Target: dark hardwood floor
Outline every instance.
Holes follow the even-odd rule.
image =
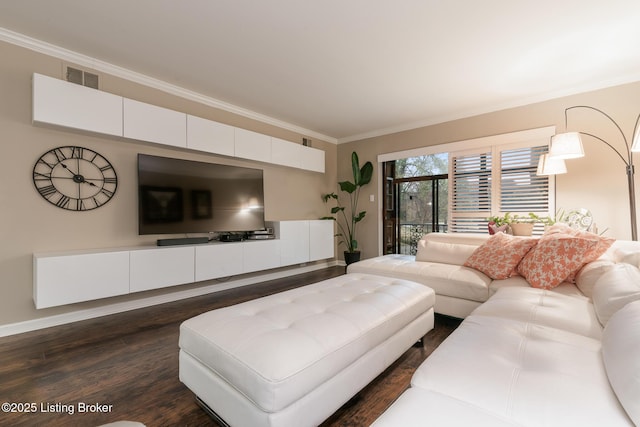
[[[140,421],[149,427],[162,426],[212,426],[216,425],[196,403],[194,396],[178,379],[178,335],[181,322],[200,313],[344,274],[344,267],[334,267],[319,271],[157,306],[4,338],[0,338],[0,403],[13,403],[12,409],[21,412],[6,412],[5,405],[0,413],[0,426],[94,426],[120,420]],[[367,426],[385,410],[409,384],[413,371],[459,324],[459,320],[436,316],[436,327],[428,334],[424,347],[413,347],[353,399],[336,412],[323,426]]]

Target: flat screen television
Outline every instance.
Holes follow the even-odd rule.
[[[176,234],[222,232],[244,232],[264,229],[264,204],[263,171],[258,169],[138,154],[138,199],[139,235],[158,234]]]

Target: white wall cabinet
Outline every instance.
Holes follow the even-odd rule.
[[[130,99],[123,98],[123,136],[127,138],[186,148],[187,145],[186,140],[186,114],[168,109]]]
[[[305,147],[299,144],[295,144],[278,138],[272,138],[271,143],[271,162],[275,164],[297,168],[301,168],[302,162],[303,150]]]
[[[235,128],[235,156],[240,158],[266,162],[271,162],[271,137],[266,135],[244,129]]]
[[[228,242],[228,243],[201,245],[195,247],[196,255],[195,263],[196,267],[195,276],[195,281],[200,281],[232,276],[243,273],[243,243]]]
[[[217,154],[228,156],[234,156],[235,151],[234,142],[234,127],[224,124],[194,116],[187,115],[187,148]]]
[[[316,220],[314,221],[309,221],[309,233],[310,237],[309,252],[310,261],[315,261],[323,259],[332,258],[335,256],[335,243],[334,220]]]
[[[310,251],[310,238],[309,240],[310,221],[287,221],[280,223],[281,261],[281,265],[293,265],[308,262],[310,259],[309,255]]]
[[[113,251],[111,252],[83,253],[78,252],[55,254],[34,254],[34,299],[35,305],[38,309],[127,294],[129,293],[129,251]]]
[[[193,246],[185,246],[183,247],[175,247],[134,250],[130,251],[130,292],[136,292],[173,286],[194,282],[195,278],[195,250]]]
[[[34,254],[34,301],[37,309],[86,301],[224,277],[265,270],[334,257],[333,221],[324,220],[274,222],[273,226],[279,238],[272,240],[161,247],[139,247],[126,249],[97,251]]]
[[[253,241],[246,242],[243,245],[243,259],[244,263],[243,272],[248,273],[275,268],[282,266],[280,256],[280,240],[274,239],[275,240]]]
[[[47,124],[117,136],[123,136],[123,97],[42,75],[33,74],[33,94],[32,117],[34,122]]]
[[[292,167],[321,173],[325,173],[325,152],[320,150],[255,132],[231,126],[168,109],[119,96],[39,74],[33,74],[33,122],[52,125],[166,145]]]
[[[302,148],[300,155],[300,168],[307,170],[323,173],[325,172],[325,151],[309,147],[301,146]]]
[[[323,173],[325,172],[325,151],[294,143],[277,138],[272,138],[271,147],[271,163]]]

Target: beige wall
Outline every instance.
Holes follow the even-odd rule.
[[[576,105],[586,105],[598,108],[610,115],[621,126],[630,144],[636,117],[640,112],[640,83],[634,83],[477,116],[407,131],[339,145],[338,150],[338,180],[350,179],[350,152],[358,151],[361,163],[370,159],[377,166],[377,156],[381,154],[535,128],[556,125],[558,133],[564,131],[564,108]],[[631,239],[627,183],[624,164],[611,149],[593,138],[584,137],[583,142],[586,154],[584,158],[567,161],[568,173],[556,177],[556,207],[560,209],[585,208],[591,210],[600,231],[608,228],[606,235],[620,239]],[[364,258],[379,255],[380,215],[377,198],[380,187],[379,168],[375,166],[375,175],[370,186],[362,190],[359,208],[367,209],[367,216],[361,224],[358,239]],[[569,130],[577,130],[594,134],[624,150],[622,137],[613,125],[596,112],[581,109],[569,111]],[[377,197],[373,204],[369,201],[370,193]]]
[[[0,42],[0,132],[2,136],[0,162],[0,243],[0,325],[9,324],[159,293],[163,291],[36,311],[32,299],[32,254],[36,252],[129,246],[154,245],[156,236],[137,236],[137,198],[136,155],[142,153],[210,162],[263,168],[265,183],[265,207],[267,220],[316,219],[326,213],[320,195],[333,190],[336,180],[336,145],[314,139],[313,147],[325,150],[327,171],[322,174],[254,162],[238,160],[181,149],[165,148],[144,143],[35,126],[31,125],[31,79],[34,72],[58,78],[62,76],[62,61],[54,58],[12,45]],[[80,145],[102,153],[115,167],[119,179],[117,193],[109,203],[94,211],[74,212],[59,209],[42,199],[32,184],[32,168],[39,156],[50,149],[61,145]],[[300,143],[303,135],[218,110],[130,82],[104,75],[102,79],[102,89],[117,94]]]

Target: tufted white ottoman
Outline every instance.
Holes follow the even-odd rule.
[[[198,399],[225,422],[235,427],[250,426],[315,426],[322,422],[378,375],[433,327],[434,292],[428,287],[409,281],[362,274],[349,274],[314,284],[202,314],[184,322],[180,330],[180,380],[195,393]]]

